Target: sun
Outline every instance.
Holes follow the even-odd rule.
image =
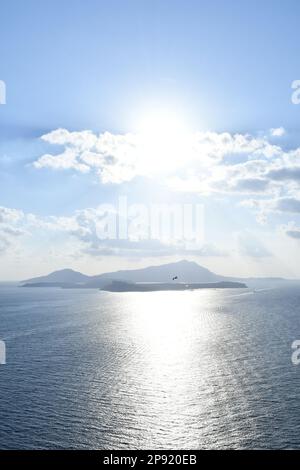
[[[149,171],[154,172],[171,172],[185,164],[190,142],[190,133],[185,123],[178,114],[170,111],[161,110],[157,110],[146,114],[138,121],[138,130],[137,134],[142,162]]]
[[[154,133],[161,137],[165,134],[168,138],[175,133],[173,132],[182,132],[186,130],[184,122],[180,118],[175,112],[168,111],[162,110],[156,110],[158,111],[153,111],[143,116],[139,121],[138,130],[142,134]]]

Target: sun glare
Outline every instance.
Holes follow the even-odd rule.
[[[148,114],[141,118],[138,124],[138,136],[142,157],[143,155],[143,163],[149,171],[153,172],[172,171],[179,167],[184,165],[189,148],[190,142],[188,129],[184,121],[175,113],[163,111],[157,111]]]

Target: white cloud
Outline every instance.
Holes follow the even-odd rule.
[[[281,136],[285,135],[286,132],[284,128],[282,127],[278,127],[280,128],[272,128],[270,131],[271,136],[277,137],[281,137]]]
[[[3,207],[0,206],[0,224],[9,223],[16,223],[23,219],[24,217],[24,213],[20,210]]]
[[[18,238],[25,234],[25,232],[22,227],[25,216],[23,212],[19,210],[4,207],[0,207],[0,254],[2,254],[11,248],[16,246]]]
[[[106,226],[110,216],[115,217],[117,213],[113,206],[108,204],[97,207],[78,210],[68,216],[38,216],[34,214],[27,214],[14,209],[0,207],[0,254],[2,255],[18,245],[21,251],[25,253],[29,245],[31,250],[43,249],[46,240],[47,252],[55,250],[55,246],[62,253],[88,255],[93,257],[108,256],[145,257],[194,255],[202,257],[223,257],[228,256],[228,252],[212,243],[186,248],[186,242],[182,240],[176,240],[171,237],[168,241],[160,239],[152,239],[149,233],[141,233],[137,235],[136,231],[130,229],[130,224],[134,222],[134,218],[129,212],[126,224],[128,228],[128,237],[124,240],[118,236],[117,228],[112,238],[103,236],[102,229],[106,230]],[[39,248],[40,240],[44,241]],[[18,241],[22,241],[22,246]]]
[[[120,135],[116,135],[106,132],[97,136],[90,131],[74,132],[70,132],[64,129],[59,129],[41,137],[47,143],[64,147],[64,152],[52,155],[48,154],[41,156],[38,160],[34,162],[34,166],[39,169],[47,167],[57,170],[65,170],[70,169],[84,173],[86,173],[92,170],[98,175],[101,183],[114,183],[118,184],[132,179],[138,174],[143,174],[138,168],[138,161],[137,156],[138,148],[138,144],[135,138],[130,134]]]
[[[180,149],[176,149],[176,136],[168,136],[165,141],[161,134],[148,136],[146,142],[140,134],[127,134],[121,135],[105,132],[99,135],[94,134],[90,131],[70,132],[64,129],[59,129],[42,136],[42,140],[50,144],[63,147],[63,151],[56,154],[46,154],[40,157],[33,165],[37,168],[45,167],[64,170],[71,169],[81,172],[92,170],[99,176],[102,183],[120,183],[131,180],[135,177],[143,175],[153,176],[159,174],[164,168],[164,174],[173,174],[177,169],[180,174],[188,167],[201,179],[206,178],[211,178],[211,173],[223,167],[230,166],[230,162],[230,157],[237,156],[244,162],[250,159],[270,159],[281,155],[282,151],[279,147],[272,144],[265,138],[256,138],[250,135],[209,132],[198,132],[185,136],[179,143]],[[225,156],[229,158],[228,162],[223,162]]]
[[[44,154],[38,161],[34,162],[34,166],[39,169],[42,168],[50,168],[55,170],[62,169],[73,169],[83,173],[86,173],[90,171],[90,167],[88,165],[78,162],[76,150],[68,148],[62,153],[54,156],[49,154]]]
[[[57,170],[68,170],[95,175],[102,184],[128,182],[139,176],[154,178],[174,191],[182,191],[186,193],[194,193],[204,196],[222,195],[222,197],[236,197],[239,201],[252,194],[256,194],[256,205],[245,199],[245,206],[252,207],[258,214],[260,222],[266,223],[266,214],[271,211],[294,212],[300,195],[300,147],[288,151],[278,145],[273,145],[271,137],[279,137],[285,134],[284,127],[270,129],[269,137],[254,136],[247,134],[237,134],[209,132],[197,132],[189,135],[184,141],[184,146],[173,160],[174,143],[161,139],[161,134],[148,137],[148,147],[139,134],[114,134],[107,132],[97,135],[90,131],[70,132],[65,129],[59,129],[42,136],[42,140],[57,147],[57,153],[43,155],[33,163],[37,169],[50,168]],[[166,154],[166,160],[164,164],[164,154]],[[180,153],[182,159],[177,159]]]
[[[296,225],[295,221],[290,221],[288,224],[282,225],[278,227],[279,234],[280,233],[282,233],[292,239],[297,240],[295,241],[300,241],[300,228]]]

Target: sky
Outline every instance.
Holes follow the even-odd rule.
[[[68,267],[92,274],[123,268],[132,268],[189,258],[221,274],[239,276],[271,276],[300,277],[300,139],[299,135],[300,107],[293,98],[292,82],[300,78],[300,59],[298,51],[300,3],[296,0],[241,0],[187,0],[112,0],[4,1],[0,5],[0,79],[6,86],[6,104],[0,105],[0,280],[20,280]],[[152,241],[138,222],[137,208],[150,213],[153,204],[202,206],[201,243],[191,248],[183,241],[166,237]],[[134,225],[126,239],[104,239],[101,230],[106,215],[116,216],[120,199],[125,197],[130,207],[129,222]]]

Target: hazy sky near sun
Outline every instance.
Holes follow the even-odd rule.
[[[222,274],[300,276],[300,140],[299,135],[300,107],[292,103],[292,81],[300,79],[299,34],[300,3],[296,0],[245,0],[238,2],[234,0],[144,0],[82,0],[20,1],[1,1],[0,12],[0,79],[6,82],[7,104],[0,107],[0,279],[18,279],[46,273],[51,270],[69,267],[91,273],[184,258],[192,259]],[[203,204],[205,209],[205,246],[197,253],[185,253],[177,247],[135,241],[107,244],[98,239],[94,225],[101,217],[100,204],[114,203],[125,194],[131,203],[169,202]]]

